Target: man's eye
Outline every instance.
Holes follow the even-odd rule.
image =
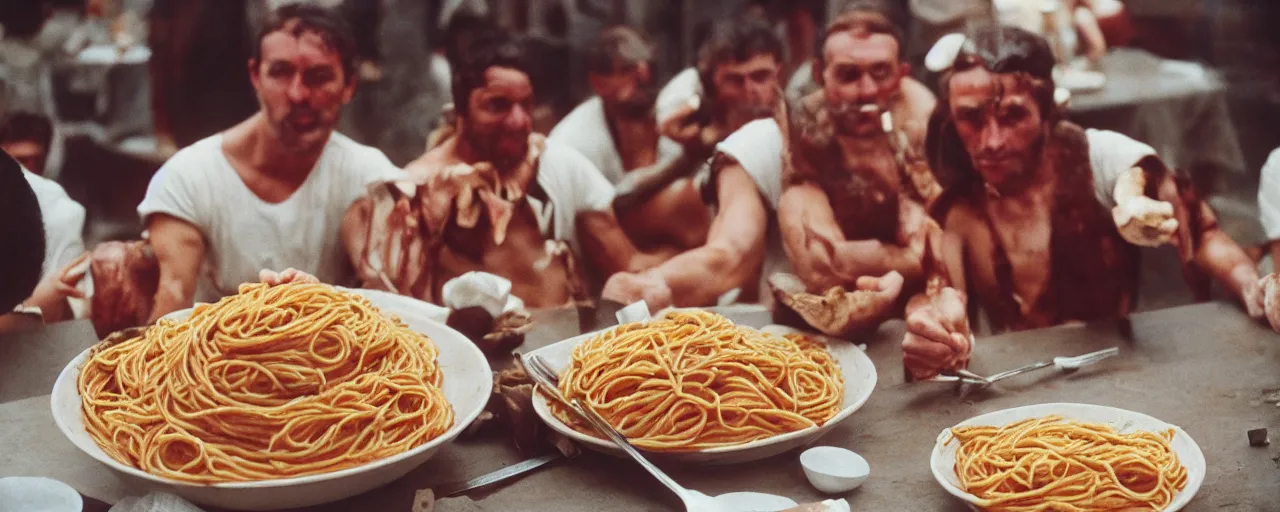
[[[279,78],[288,76],[292,74],[293,70],[292,66],[284,64],[275,64],[268,67],[268,73],[270,76]]]
[[[1018,107],[1005,108],[1001,113],[1001,119],[1006,123],[1016,123],[1026,119],[1029,114],[1026,109]]]
[[[891,73],[890,65],[882,64],[878,64],[872,68],[871,73],[873,79],[880,81],[885,79],[889,77]]]
[[[861,77],[861,72],[856,68],[843,68],[837,71],[837,80],[844,83],[855,82]]]
[[[503,112],[509,110],[512,106],[512,102],[504,98],[496,98],[489,100],[488,105],[489,109],[496,112]]]
[[[750,76],[751,80],[756,83],[761,83],[766,82],[772,79],[774,75],[773,71],[767,70],[761,70],[753,72]]]
[[[303,77],[305,83],[309,86],[316,87],[328,83],[335,79],[336,75],[330,68],[321,68],[317,69],[308,70]]]

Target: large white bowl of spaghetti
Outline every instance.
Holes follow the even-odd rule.
[[[74,445],[145,489],[171,492],[200,504],[239,510],[267,510],[308,506],[340,500],[387,484],[414,469],[462,432],[483,410],[492,388],[492,373],[483,354],[463,335],[429,317],[431,308],[415,300],[378,291],[341,289],[319,284],[265,285],[245,285],[238,295],[168,316],[155,326],[114,336],[79,355],[65,367],[55,384],[51,400],[55,422]]]
[[[650,453],[655,461],[676,464],[734,464],[766,458],[810,444],[862,406],[873,391],[877,378],[874,365],[862,350],[850,343],[800,334],[785,328],[770,327],[761,330],[735,325],[722,316],[699,310],[675,310],[646,322],[628,324],[571,339],[533,351],[560,373],[561,391],[571,399],[580,398],[622,432],[637,447]],[[594,450],[621,456],[614,444],[590,434],[590,428],[540,394],[534,400],[535,411],[550,427]]]
[[[932,473],[945,490],[968,503],[973,509],[997,512],[1016,512],[1036,510],[1073,510],[1084,512],[1111,510],[1148,510],[1170,512],[1182,509],[1194,496],[1205,478],[1206,462],[1198,445],[1184,430],[1147,415],[1113,407],[1071,403],[1051,403],[1012,408],[974,417],[940,433],[931,457]]]

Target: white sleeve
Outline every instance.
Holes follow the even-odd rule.
[[[1261,177],[1258,194],[1258,199],[1261,221],[1268,240],[1280,240],[1280,148],[1271,153],[1261,171]]]
[[[1120,175],[1136,166],[1142,160],[1156,155],[1155,150],[1150,146],[1113,131],[1088,129],[1086,133],[1089,149],[1089,155],[1095,186],[1095,191],[1098,201],[1109,209],[1115,207],[1114,188]]]
[[[29,172],[24,169],[24,174],[36,195],[40,206],[46,240],[45,260],[42,271],[42,278],[60,269],[85,252],[85,247],[82,235],[85,222],[85,208],[69,197],[61,186],[55,182]]]
[[[151,179],[144,198],[136,209],[145,227],[149,216],[156,214],[166,214],[192,224],[205,231],[210,221],[210,205],[208,201],[223,191],[210,189],[211,185],[204,177],[209,171],[207,161],[201,162],[198,154],[192,152],[203,148],[203,144],[197,144],[181,151],[164,164]]]
[[[573,177],[571,184],[573,188],[577,212],[594,211],[604,211],[610,209],[615,196],[615,190],[613,186],[604,176],[587,158],[577,151],[566,147],[562,150],[565,157],[555,160],[571,172],[565,174]]]
[[[674,77],[660,90],[655,105],[656,119],[659,127],[673,115],[677,109],[688,103],[691,98],[702,95],[702,86],[697,70],[693,68],[687,68]]]
[[[343,208],[347,207],[367,192],[370,184],[396,181],[402,179],[408,175],[400,168],[395,166],[379,149],[352,142],[352,148],[343,164],[348,167],[343,174],[350,182],[345,191]]]
[[[776,210],[782,191],[782,151],[783,141],[781,132],[776,122],[771,119],[760,119],[748,123],[717,145],[717,151],[735,159],[754,180],[762,195],[769,203],[770,207]]]

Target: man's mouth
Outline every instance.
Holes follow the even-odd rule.
[[[868,103],[860,106],[857,111],[863,114],[879,114],[881,109],[878,104],[872,103]]]

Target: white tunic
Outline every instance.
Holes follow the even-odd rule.
[[[603,102],[600,97],[592,97],[578,106],[557,124],[548,136],[548,141],[557,143],[576,150],[580,153],[612,184],[617,184],[622,180],[627,170],[617,148],[606,119]],[[657,163],[680,154],[681,148],[677,143],[663,136],[658,143]]]
[[[223,136],[218,134],[200,141],[177,153],[153,177],[138,211],[144,222],[153,214],[167,214],[192,224],[202,233],[206,246],[205,261],[198,281],[195,301],[210,302],[234,293],[241,283],[256,281],[260,270],[294,268],[313,274],[324,283],[348,284],[353,276],[340,236],[341,222],[348,208],[372,182],[394,179],[403,174],[377,149],[359,144],[335,131],[330,138],[310,175],[290,197],[278,203],[265,202],[246,186],[222,150]]]

